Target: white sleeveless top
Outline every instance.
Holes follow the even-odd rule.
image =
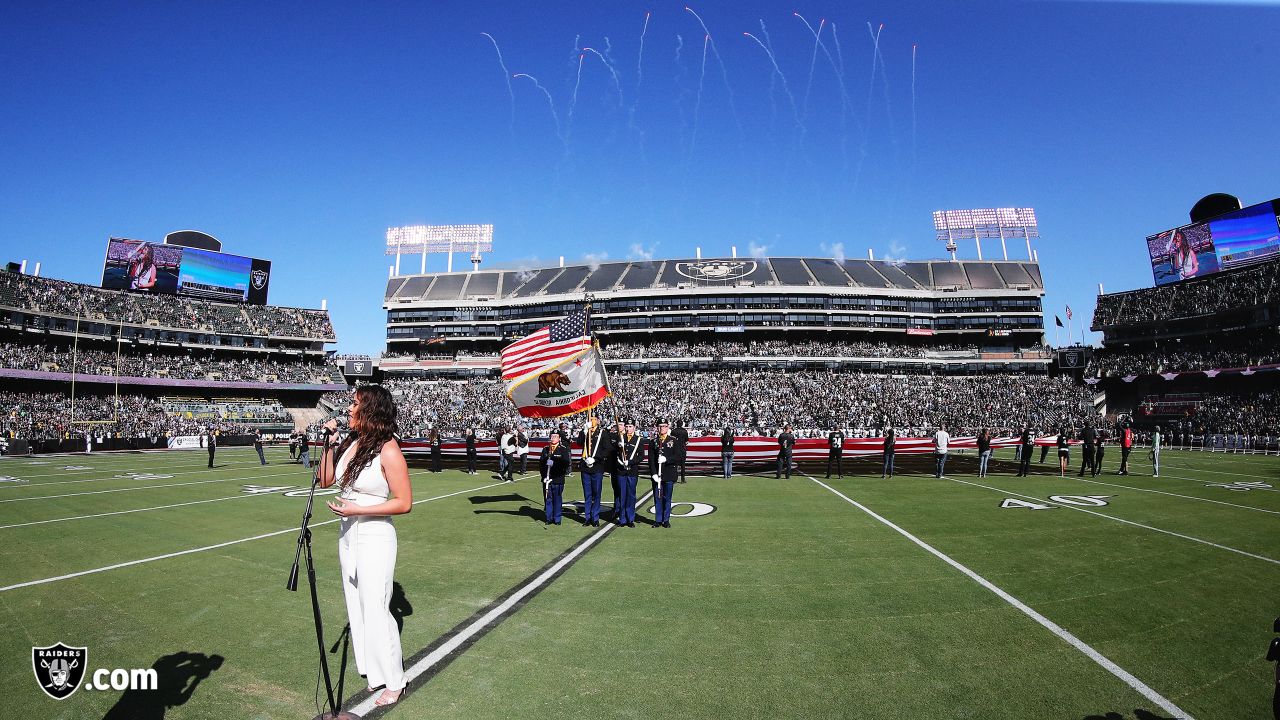
[[[357,505],[366,506],[376,505],[386,501],[391,493],[381,467],[380,456],[376,455],[370,465],[362,469],[353,484],[340,492],[340,497]],[[343,454],[336,467],[335,476],[340,483],[350,459],[358,443],[353,443]]]

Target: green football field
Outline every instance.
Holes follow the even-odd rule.
[[[343,676],[345,705],[369,717],[432,718],[1231,718],[1269,718],[1275,668],[1262,660],[1280,602],[1280,458],[1167,451],[1157,479],[1141,452],[1129,477],[1113,475],[1118,453],[1108,455],[1106,474],[1092,481],[1058,476],[1054,457],[1032,478],[1014,478],[1010,454],[993,461],[991,477],[978,479],[973,457],[952,458],[946,479],[933,479],[928,460],[899,457],[899,478],[881,480],[877,460],[848,460],[845,477],[826,480],[818,467],[779,481],[766,471],[725,479],[693,476],[676,488],[672,529],[651,528],[648,502],[635,529],[586,528],[569,513],[561,527],[544,527],[538,479],[499,484],[492,475],[411,468],[416,506],[396,523],[400,540],[394,613],[400,618],[409,692],[392,709],[373,711],[350,658]],[[212,471],[201,451],[0,459],[0,693],[12,718],[312,718],[317,712],[317,652],[305,576],[297,594],[284,589],[305,498],[286,494],[307,487],[309,475],[274,448],[264,468],[250,449],[223,449]],[[316,561],[330,662],[342,668],[345,614],[337,566],[336,523],[321,504],[315,518]],[[87,674],[74,695],[57,702],[41,692],[32,669],[31,648],[59,644],[88,648]],[[155,668],[161,687],[153,691],[95,689],[93,670]],[[565,501],[582,499],[576,477],[566,486]]]

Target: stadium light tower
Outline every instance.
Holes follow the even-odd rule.
[[[400,276],[400,254],[421,254],[421,272],[425,274],[426,253],[448,253],[447,271],[452,273],[452,256],[455,251],[472,251],[473,271],[479,267],[478,258],[481,252],[492,251],[493,224],[465,224],[461,225],[419,225],[388,228],[386,234],[386,255],[396,256],[395,275]]]
[[[979,261],[983,259],[980,239],[1000,239],[1004,261],[1008,261],[1006,239],[1025,239],[1029,261],[1034,261],[1030,239],[1039,237],[1036,215],[1034,208],[986,208],[978,209],[934,211],[933,218],[937,239],[945,242],[955,261],[955,239],[975,239]]]

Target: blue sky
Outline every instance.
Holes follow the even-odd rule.
[[[679,257],[759,248],[777,255],[942,258],[929,213],[950,207],[1033,206],[1039,212],[1048,322],[1068,304],[1087,321],[1099,281],[1110,291],[1152,285],[1143,237],[1184,222],[1189,205],[1208,192],[1226,191],[1250,204],[1280,195],[1274,169],[1280,156],[1279,7],[1273,4],[1048,2],[918,3],[751,2],[694,2],[712,40],[681,2],[395,3],[364,4],[6,3],[0,10],[0,242],[4,259],[40,260],[46,275],[96,284],[108,235],[157,240],[173,229],[201,229],[222,239],[226,251],[273,260],[272,303],[315,307],[328,298],[343,351],[379,352],[384,343],[385,228],[402,224],[491,222],[496,246],[485,265],[513,267],[584,257]],[[780,73],[745,31],[771,46]],[[797,15],[821,33],[821,47]],[[872,33],[882,22],[877,59]]]

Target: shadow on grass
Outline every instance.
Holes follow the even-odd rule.
[[[152,665],[157,677],[157,687],[153,690],[126,690],[115,705],[106,713],[103,720],[158,720],[164,718],[168,709],[185,704],[192,696],[199,684],[223,665],[224,657],[217,655],[182,651],[161,657]]]
[[[522,495],[514,493],[510,493],[505,495],[477,496],[471,496],[467,499],[473,504],[480,504],[498,502],[530,502],[530,500]]]

